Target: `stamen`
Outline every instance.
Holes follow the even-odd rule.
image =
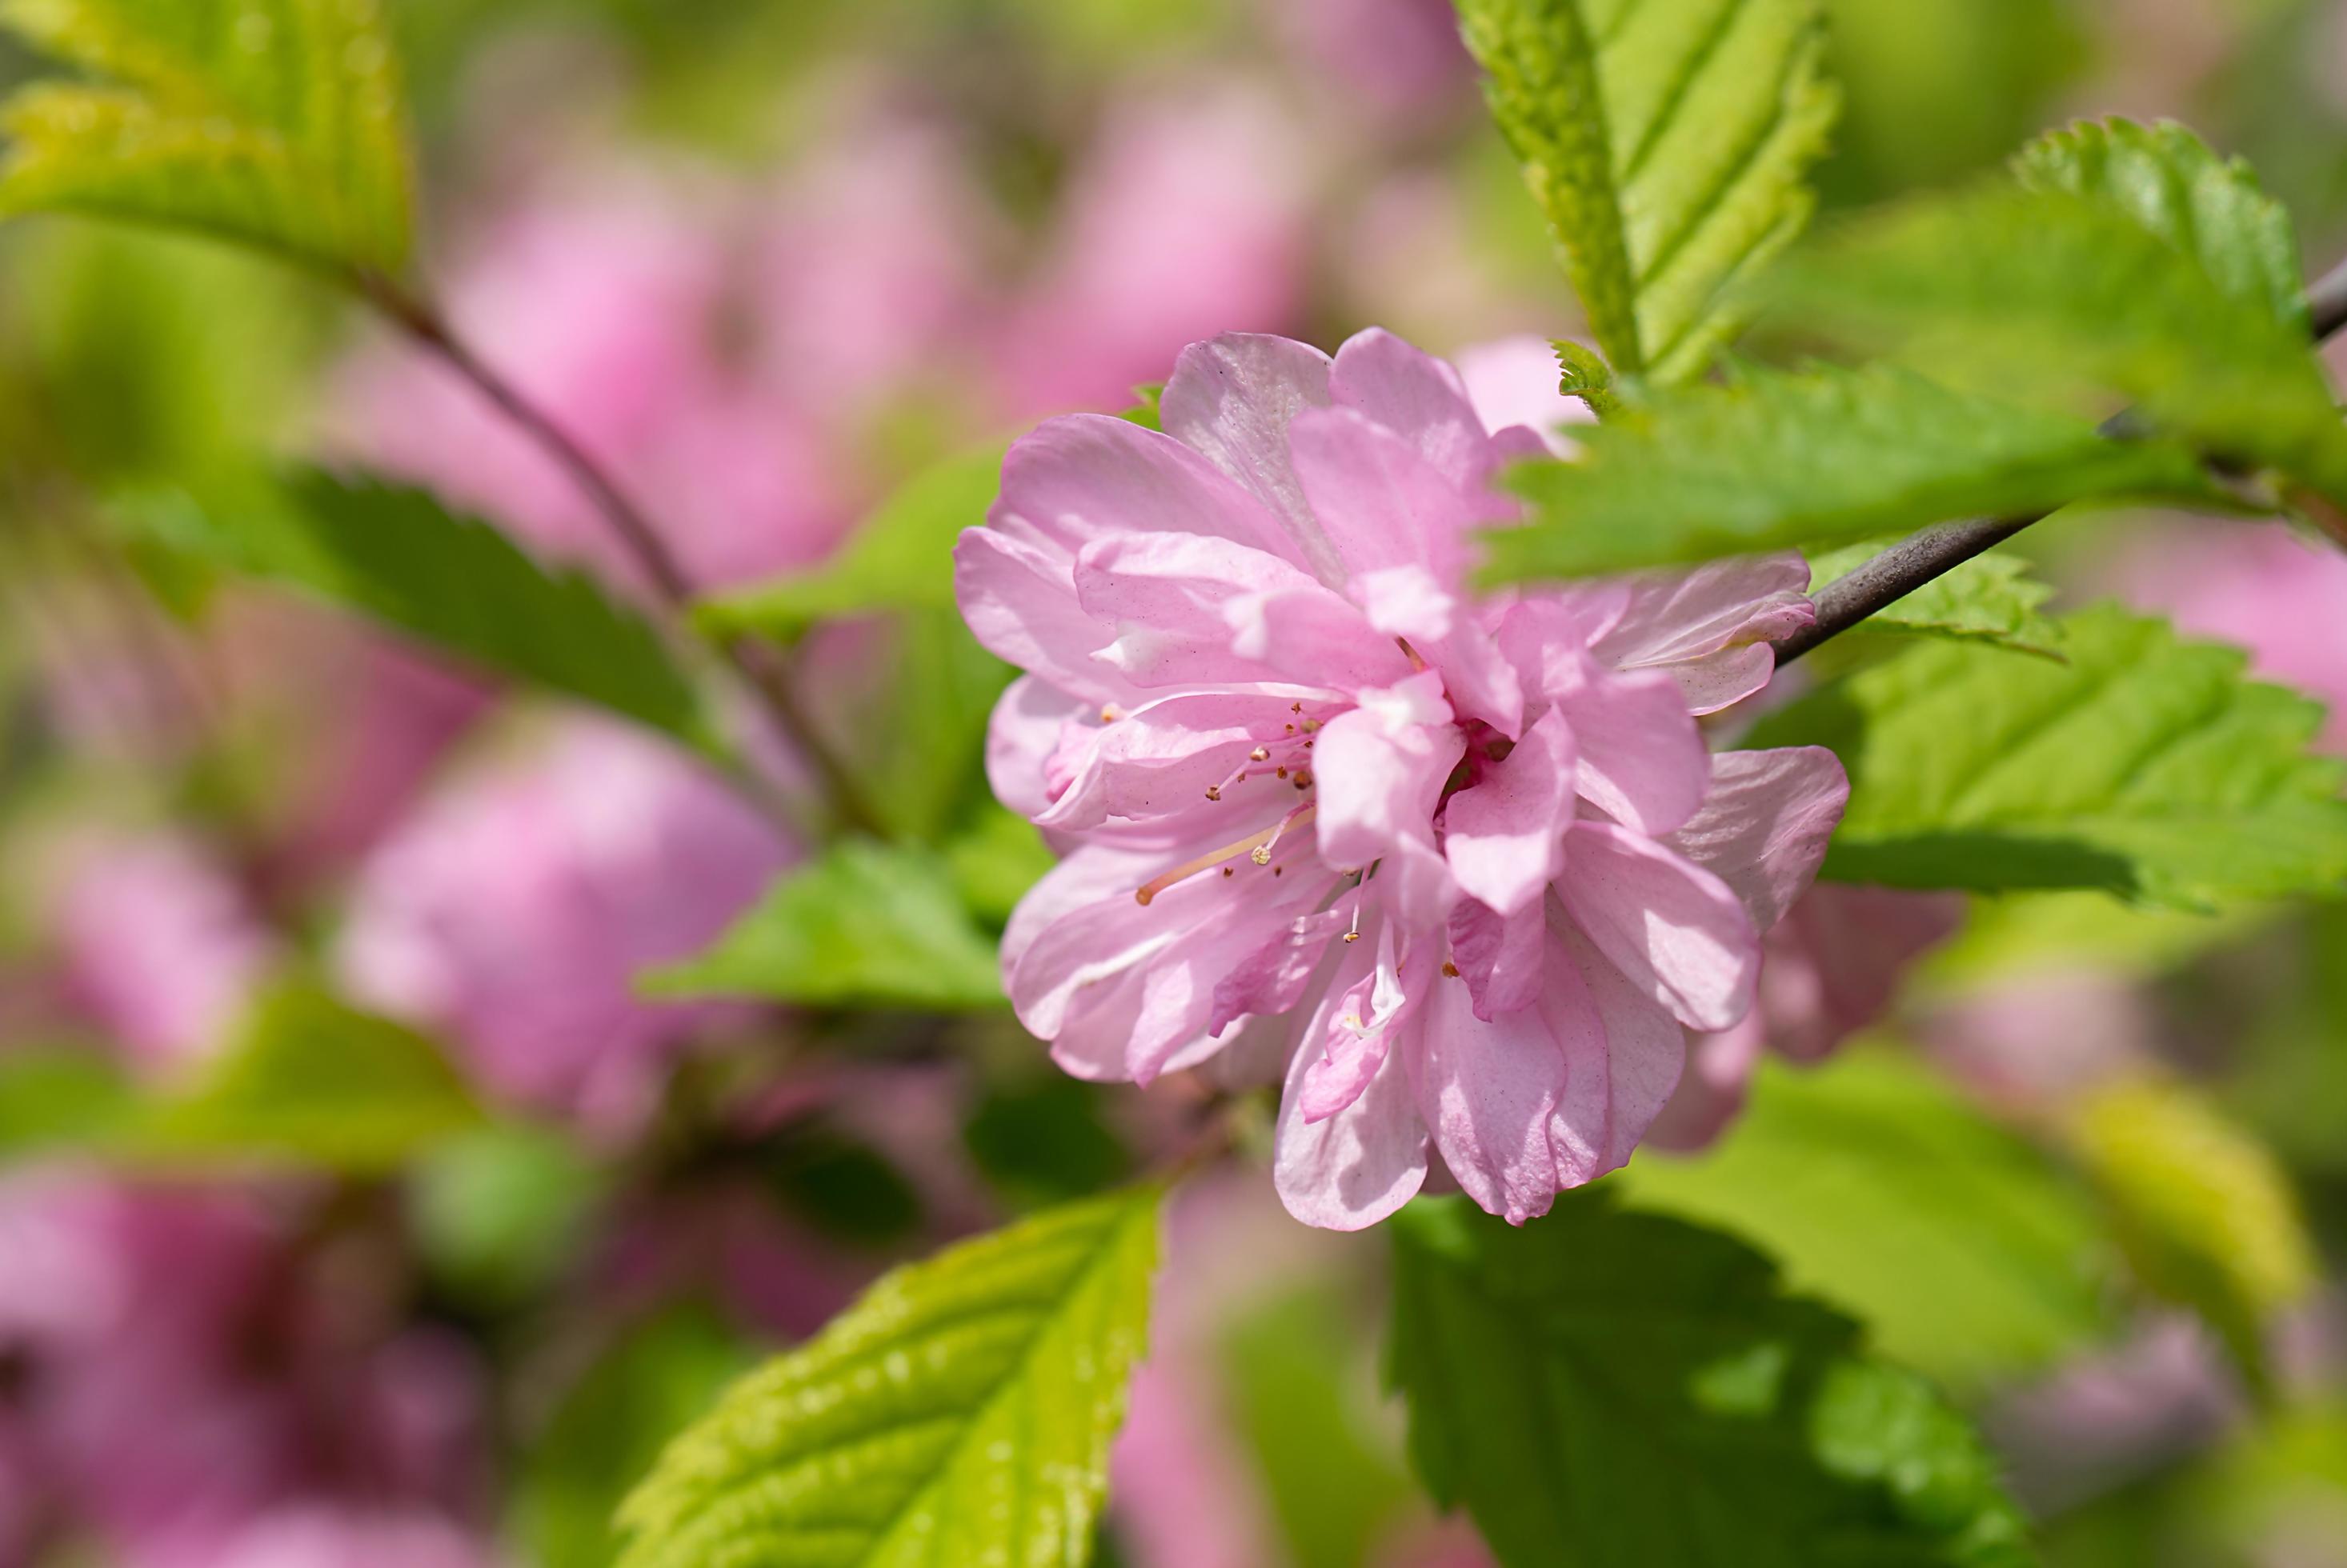
[[[1424,672],[1430,667],[1406,639],[1396,638],[1397,644],[1408,658],[1416,672]]]
[[[1455,962],[1446,960],[1442,967],[1442,973],[1448,978],[1458,979],[1461,974]]]
[[[1100,712],[1101,722],[1104,724],[1116,723],[1122,716],[1120,710],[1113,703],[1103,705]]]
[[[1308,771],[1298,771],[1293,777],[1292,781],[1296,788],[1301,791],[1310,789],[1313,780]]]
[[[1270,753],[1267,747],[1259,745],[1248,753],[1249,760],[1257,763],[1267,761]]]
[[[1225,863],[1245,854],[1258,866],[1268,864],[1272,850],[1286,831],[1309,816],[1314,809],[1310,804],[1292,812],[1266,835],[1255,834],[1198,856],[1163,874],[1135,890],[1136,901],[1146,907],[1158,895],[1189,877],[1219,866],[1227,876],[1233,869]],[[1275,876],[1285,867],[1274,867]]]
[[[1316,733],[1321,726],[1320,722],[1310,718],[1305,718],[1302,723],[1302,727],[1307,733]],[[1312,742],[1307,741],[1306,745],[1311,745]]]

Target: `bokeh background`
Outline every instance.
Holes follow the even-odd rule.
[[[612,1561],[611,1504],[732,1372],[812,1331],[889,1263],[1153,1163],[1182,1141],[1197,1090],[1104,1092],[1060,1078],[1005,1017],[861,1019],[637,999],[634,972],[703,948],[800,850],[700,764],[641,731],[498,686],[315,604],[212,578],[110,522],[273,454],[366,464],[493,518],[536,551],[633,586],[578,494],[446,374],[322,290],[265,261],[186,239],[41,220],[0,233],[0,1563],[133,1568],[588,1568]],[[700,587],[733,587],[825,559],[907,475],[1056,411],[1122,408],[1192,339],[1237,328],[1334,342],[1375,323],[1440,352],[1573,329],[1573,305],[1437,0],[397,0],[424,160],[427,257],[460,329],[650,502]],[[2059,1565],[2347,1565],[2347,909],[2141,917],[2086,897],[1809,911],[1808,993],[1778,999],[1790,1055],[1870,1025],[1825,1065],[1765,1068],[1747,1115],[1694,1156],[1640,1155],[1629,1194],[1744,1229],[1982,1413]],[[1481,1547],[1416,1499],[1378,1376],[1381,1245],[1301,1230],[1249,1164],[1188,1186],[1174,1208],[1153,1351],[1117,1450],[1101,1560],[1143,1568],[1470,1568]],[[2347,8],[2329,0],[1831,0],[1848,113],[1821,186],[1835,207],[1963,179],[2072,114],[2179,117],[2256,164],[2325,264],[2347,241]],[[2235,1369],[2244,1347],[2121,1282],[2078,1118],[2155,1063],[2200,1097],[2143,1115],[2229,1160],[2280,1162],[2288,1196],[2239,1222],[2279,1318],[2244,1331],[2272,1364],[2266,1389]],[[2067,521],[2025,542],[2073,601],[2116,590],[2251,651],[2264,671],[2347,706],[2347,564],[2269,526]],[[907,821],[970,810],[987,691],[908,711],[873,693],[923,669],[932,628],[830,627],[806,648],[814,702]],[[905,725],[959,736],[959,771],[891,764]],[[268,1072],[322,1083],[340,1119],[269,1105]],[[1935,1164],[1884,1155],[1881,1127],[1943,1133]],[[165,1106],[174,1138],[109,1138],[138,1106]],[[203,1121],[227,1102],[266,1133],[247,1149]]]

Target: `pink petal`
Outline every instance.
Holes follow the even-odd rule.
[[[1690,1028],[1721,1030],[1736,1023],[1751,1007],[1759,958],[1759,938],[1744,909],[1726,883],[1656,841],[1609,823],[1583,820],[1572,828],[1559,892],[1573,921],[1641,993],[1661,1004]]]
[[[1582,991],[1581,1007],[1592,1015],[1573,1026],[1595,1032],[1597,1025],[1577,977],[1567,968],[1552,972],[1541,1008],[1522,1009],[1488,1023],[1474,1016],[1466,986],[1450,981],[1437,986],[1422,1009],[1422,1039],[1410,1060],[1421,1115],[1447,1164],[1463,1190],[1486,1210],[1518,1225],[1548,1210],[1559,1185],[1548,1125],[1566,1086],[1566,1063],[1553,1029],[1559,1012],[1547,1005],[1551,996]]]
[[[1554,698],[1579,746],[1578,793],[1618,821],[1650,835],[1670,833],[1687,822],[1704,801],[1712,773],[1710,758],[1677,683],[1661,672],[1614,673],[1590,666],[1586,682]]]
[[[1209,1028],[1217,1034],[1244,1016],[1275,1016],[1288,1011],[1299,1003],[1329,943],[1353,925],[1359,904],[1358,891],[1352,891],[1325,911],[1300,916],[1242,959],[1217,983]]]
[[[1495,464],[1488,435],[1456,370],[1382,329],[1371,328],[1356,334],[1338,348],[1330,371],[1329,389],[1336,406],[1355,410],[1407,441],[1456,487],[1481,488]]]
[[[1432,816],[1442,788],[1465,747],[1441,694],[1440,675],[1430,670],[1405,680],[1385,692],[1368,694],[1362,706],[1337,717],[1319,731],[1314,767],[1317,809],[1317,831],[1321,858],[1334,868],[1362,868],[1399,853],[1406,843],[1432,855]]]
[[[1486,723],[1511,741],[1518,737],[1522,728],[1523,695],[1516,670],[1467,605],[1440,586],[1432,573],[1419,566],[1398,566],[1369,573],[1355,579],[1348,590],[1377,631],[1402,640],[1441,673],[1447,692],[1458,712]]]
[[[1034,820],[1046,830],[1078,831],[1102,826],[1109,818],[1163,825],[1195,814],[1201,832],[1211,816],[1230,815],[1230,805],[1218,814],[1206,792],[1222,784],[1246,764],[1248,753],[1263,742],[1278,749],[1284,738],[1296,735],[1291,697],[1213,692],[1160,699],[1081,732],[1089,741],[1081,774]],[[1260,795],[1267,786],[1258,783],[1250,793]],[[1247,785],[1233,785],[1235,799]]]
[[[1383,922],[1374,942],[1357,941],[1340,963],[1330,985],[1336,1000],[1324,1035],[1305,1037],[1297,1048],[1307,1062],[1296,1088],[1299,1108],[1307,1122],[1317,1122],[1341,1112],[1361,1096],[1387,1058],[1392,1034],[1434,971],[1429,948],[1415,955],[1406,981],[1397,956],[1392,922]]]
[[[1850,784],[1840,759],[1824,748],[1806,747],[1723,753],[1711,758],[1711,787],[1699,812],[1667,840],[1674,849],[1726,881],[1742,901],[1757,928],[1764,931],[1774,926],[1814,880],[1847,802]]]
[[[1686,1032],[1686,1066],[1674,1094],[1648,1131],[1645,1142],[1656,1147],[1676,1152],[1692,1152],[1709,1146],[1742,1111],[1762,1050],[1765,1029],[1757,1011],[1730,1030],[1717,1033]]]
[[[1130,696],[1132,685],[1091,657],[1114,639],[1112,630],[1086,613],[1076,596],[1071,564],[1043,546],[990,528],[972,528],[962,532],[955,550],[957,600],[976,640],[998,657],[1094,703]]]
[[[1552,710],[1525,733],[1521,742],[1501,761],[1481,764],[1476,783],[1454,794],[1445,807],[1445,855],[1460,888],[1501,916],[1510,916],[1539,901],[1543,888],[1563,870],[1565,834],[1575,815],[1575,733],[1562,712]]]
[[[1627,579],[1632,597],[1619,623],[1591,649],[1600,661],[1620,669],[1663,668],[1681,681],[1693,712],[1716,712],[1765,686],[1774,668],[1773,652],[1765,644],[1814,621],[1814,607],[1807,597],[1809,567],[1799,554],[1787,553],[1719,560],[1686,571],[1640,574]]]
[[[1362,1093],[1345,1110],[1320,1122],[1306,1122],[1301,1106],[1301,1082],[1315,1052],[1299,1047],[1293,1055],[1278,1115],[1274,1171],[1276,1187],[1288,1212],[1304,1224],[1340,1231],[1361,1230],[1390,1215],[1419,1190],[1426,1175],[1428,1132],[1419,1114],[1408,1071],[1393,1057],[1410,1053],[1413,1041],[1399,1040]],[[1322,1039],[1337,999],[1333,992],[1305,1024],[1302,1040]]]
[[[1294,470],[1316,514],[1323,522],[1348,578],[1402,565],[1425,568],[1445,583],[1459,581],[1468,563],[1471,529],[1517,516],[1517,505],[1488,489],[1479,474],[1467,478],[1447,472],[1426,456],[1406,432],[1392,431],[1350,407],[1309,411],[1296,417],[1290,430]]]
[[[1536,1001],[1542,988],[1547,938],[1547,917],[1542,902],[1536,901],[1504,917],[1479,901],[1462,900],[1450,912],[1448,927],[1453,961],[1469,989],[1477,1017],[1489,1021]]]
[[[1136,534],[1102,538],[1084,548],[1073,576],[1082,609],[1115,632],[1097,661],[1139,687],[1282,682],[1340,689],[1384,685],[1409,673],[1409,663],[1392,640],[1377,633],[1352,605],[1296,568],[1255,548],[1193,535]]]
[[[1571,968],[1581,979],[1601,1030],[1595,1040],[1569,1030],[1561,1017],[1553,1021],[1568,1062],[1568,1086],[1550,1129],[1561,1187],[1583,1184],[1624,1165],[1668,1102],[1681,1077],[1687,1035],[1675,1017],[1638,990],[1579,933],[1568,927],[1559,931],[1551,953],[1552,971]]]
[[[1013,445],[1006,458],[1000,496],[989,517],[989,526],[1075,555],[1090,543],[1112,536],[1148,532],[1219,538],[1278,556],[1299,567],[1303,564],[1286,528],[1261,502],[1180,441],[1113,415],[1081,414],[1053,418]]]
[[[1161,396],[1160,417],[1164,432],[1199,453],[1278,516],[1295,538],[1303,561],[1328,586],[1337,586],[1345,578],[1340,559],[1305,494],[1290,456],[1289,426],[1301,413],[1329,404],[1329,356],[1310,345],[1274,335],[1229,333],[1184,348]]]
[[[985,761],[989,783],[999,801],[1010,809],[1030,818],[1049,809],[1052,803],[1045,783],[1046,764],[1061,747],[1063,732],[1071,723],[1092,717],[1094,705],[1031,676],[1021,676],[1010,684],[997,702],[989,720]]]
[[[1758,1011],[1766,1020],[1769,1046],[1792,1060],[1815,1061],[1880,1017],[1896,997],[1910,962],[1958,929],[1965,908],[1961,896],[1922,894],[1879,887],[1821,884],[1811,887],[1794,904],[1766,940]]]

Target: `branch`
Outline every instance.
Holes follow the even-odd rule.
[[[2014,518],[1970,519],[1936,525],[1919,531],[1824,589],[1816,597],[1817,617],[1812,624],[1773,642],[1779,667],[1858,624],[1937,578],[2019,533],[2051,514],[2038,513]],[[2347,327],[2347,262],[2342,262],[2308,289],[2311,334],[2319,343]],[[2106,434],[2120,434],[2130,416],[2124,412],[2104,425]]]
[[[587,497],[675,620],[687,625],[695,594],[692,583],[650,519],[590,455],[545,413],[471,350],[431,307],[384,279],[363,277],[360,290],[367,300],[456,372],[558,464]],[[834,818],[843,826],[883,837],[887,832],[847,769],[829,745],[799,700],[785,653],[745,635],[720,643],[721,651],[815,773]]]

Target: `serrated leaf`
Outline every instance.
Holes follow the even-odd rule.
[[[1509,470],[1506,483],[1532,504],[1528,523],[1488,535],[1491,578],[1501,580],[1612,572],[1780,548],[1824,545],[1898,531],[1962,515],[2042,511],[2086,497],[2159,495],[2187,499],[2213,493],[2192,455],[2173,444],[2107,440],[2087,420],[1957,392],[1895,367],[1850,371],[1822,366],[1796,374],[1756,369],[1731,385],[1705,385],[1655,396],[1601,425],[1576,429],[1577,457],[1526,463]]]
[[[1897,632],[1990,643],[2058,658],[2061,632],[2058,624],[2041,610],[2055,590],[2031,575],[2028,564],[2015,557],[1993,550],[1965,561],[1865,619],[1860,629],[1872,632]],[[1813,594],[1852,571],[1899,541],[1885,537],[1810,557]]]
[[[1826,877],[1914,888],[2096,889],[2147,904],[2194,907],[2226,899],[2336,891],[2347,879],[2347,766],[2307,751],[2322,712],[2311,700],[2246,678],[2244,654],[2215,644],[2180,641],[2166,624],[2104,605],[2065,619],[2062,664],[1989,647],[1925,642],[1809,695],[1761,722],[1747,743],[1758,747],[1817,743],[1835,749],[1851,775],[1851,802],[1824,864]]]
[[[208,1062],[185,1089],[144,1106],[106,1145],[135,1162],[170,1164],[292,1163],[354,1174],[388,1174],[421,1153],[481,1125],[482,1112],[463,1080],[430,1040],[400,1024],[351,1009],[313,987],[293,982],[265,994],[220,1054]]]
[[[1665,1216],[1623,1212],[1594,1191],[1565,1194],[1548,1216],[1515,1229],[1456,1198],[1417,1201],[1390,1222],[1396,1243],[1394,1379],[1409,1402],[1411,1457],[1440,1502],[1466,1506],[1506,1568],[2015,1568],[2035,1561],[1983,1445],[1918,1377],[1865,1354],[1857,1325],[1827,1307],[1784,1292],[1768,1260],[1732,1239]]]
[[[955,610],[951,549],[962,528],[982,525],[999,486],[1004,449],[999,443],[957,455],[915,476],[878,507],[830,560],[813,570],[703,600],[694,609],[695,622],[714,636],[756,633],[788,641],[819,620],[842,615],[905,609]]]
[[[2015,176],[2029,189],[2065,191],[2111,203],[2198,263],[2213,282],[2234,297],[2262,304],[2292,332],[2303,334],[2309,327],[2296,232],[2287,209],[2265,192],[2246,160],[2221,159],[2188,128],[2171,121],[2147,127],[2123,118],[2079,122],[2031,142],[2014,159]]]
[[[118,517],[135,536],[227,569],[294,589],[365,615],[472,662],[615,711],[696,745],[708,743],[699,700],[652,627],[577,570],[546,568],[487,523],[451,513],[425,492],[309,472],[293,474],[282,487],[200,502],[181,495],[142,497],[118,508]]]
[[[1158,1192],[1142,1188],[1048,1212],[886,1276],[810,1344],[750,1374],[669,1449],[620,1512],[621,1528],[632,1537],[622,1568],[773,1568],[820,1563],[835,1568],[892,1568],[985,1563],[1010,1568],[1079,1568],[1087,1561],[1104,1485],[1106,1450],[1123,1412],[1126,1377],[1144,1348],[1150,1279],[1156,1265]]]
[[[1869,353],[1889,352],[1943,380],[2091,403],[2098,413],[2123,399],[2152,427],[2231,462],[2275,466],[2336,501],[2347,496],[2347,432],[2304,333],[2277,316],[2269,300],[2229,293],[2198,262],[2114,201],[2066,192],[1990,189],[1911,203],[1843,228],[1830,241],[1776,269],[1768,284],[1789,324]]]
[[[0,128],[11,144],[0,173],[0,214],[64,210],[189,228],[269,249],[334,272],[395,275],[407,260],[412,179],[398,66],[378,0],[5,0],[0,25],[89,75],[88,82],[38,81],[0,104]]]
[[[814,864],[787,873],[704,954],[640,976],[639,989],[652,997],[754,997],[811,1005],[910,1007],[938,1010],[991,1009],[1003,1004],[995,945],[975,926],[959,899],[951,872],[939,855],[918,846],[849,839],[837,843]]]
[[[1801,230],[1815,204],[1804,176],[1824,149],[1840,100],[1823,72],[1824,26],[1818,0],[1457,0],[1462,34],[1486,75],[1486,97],[1542,212],[1596,337],[1617,371],[1668,382],[1692,379],[1740,322],[1720,299],[1726,285],[1751,275]]]
[[[2073,1143],[2083,1164],[2105,1196],[2138,1280],[2155,1294],[2193,1309],[2219,1334],[2254,1388],[2270,1391],[2264,1328],[2276,1312],[2306,1297],[2318,1277],[2314,1252],[2286,1176],[2270,1150],[2180,1083],[2146,1081],[2121,1082],[2099,1091],[2079,1107],[2072,1124]]]
[[[1758,1245],[1781,1262],[1792,1288],[1815,1291],[1857,1313],[1886,1352],[1938,1378],[1969,1386],[2036,1368],[2096,1338],[2111,1326],[2106,1304],[2108,1241],[2090,1195],[2047,1156],[1980,1114],[1939,1079],[1911,1061],[1881,1049],[1852,1050],[1813,1071],[1765,1062],[1744,1112],[1713,1149],[1690,1159],[1645,1153],[1613,1180],[1630,1204],[1723,1228]]]

